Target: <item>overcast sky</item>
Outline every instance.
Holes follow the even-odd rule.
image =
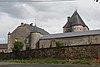
[[[21,22],[31,24],[29,23],[33,23],[34,26],[35,19],[37,19],[36,23],[38,27],[42,28],[49,32],[50,33],[62,33],[63,31],[63,29],[62,28],[67,21],[67,17],[72,15],[77,8],[78,12],[83,20],[89,27],[91,30],[100,29],[100,4],[95,2],[93,1],[95,0],[82,0],[68,1],[64,0],[66,1],[57,1],[55,0],[55,2],[0,2],[0,43],[7,43],[7,35],[9,31],[12,32],[16,27],[20,25]],[[52,0],[47,0],[49,1],[50,1]],[[46,0],[42,0],[45,1],[46,1]]]

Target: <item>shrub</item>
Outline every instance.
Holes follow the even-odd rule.
[[[14,41],[14,46],[15,47],[11,48],[13,52],[17,51],[21,51],[23,48],[24,44],[22,42],[18,41],[16,41],[15,43]]]
[[[55,43],[57,44],[56,45],[57,47],[64,46],[64,43],[60,41],[59,41]]]

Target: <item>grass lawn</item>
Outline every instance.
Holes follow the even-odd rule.
[[[4,62],[15,63],[31,63],[44,64],[71,64],[84,65],[96,65],[97,64],[97,60],[44,60],[46,59],[40,60],[16,60],[18,59],[14,60],[13,59],[9,60],[0,60],[0,62]]]

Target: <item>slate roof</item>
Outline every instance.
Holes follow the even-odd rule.
[[[7,49],[8,48],[8,44],[0,44],[0,49]]]
[[[43,29],[36,26],[33,26],[28,24],[24,24],[24,26],[25,26],[30,30],[32,31],[30,32],[39,32],[43,35],[50,34],[48,32]]]
[[[55,34],[43,35],[44,36],[40,38],[42,39],[51,39],[56,38],[54,39],[58,38],[62,38],[75,37],[82,36],[93,35],[100,34],[100,30],[89,30],[91,31],[86,31],[78,32],[74,32],[62,33]]]
[[[77,11],[77,9],[69,19],[69,21],[65,24],[63,28],[67,28],[66,27],[68,28],[75,25],[81,25],[85,27],[87,27],[87,26],[81,18]]]

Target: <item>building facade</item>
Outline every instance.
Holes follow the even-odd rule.
[[[0,44],[0,52],[7,52],[7,48],[8,48],[7,44]]]
[[[89,28],[84,22],[78,13],[77,10],[76,10],[70,18],[69,16],[67,22],[63,27],[63,33],[51,34],[50,34],[46,31],[45,30],[38,27],[35,25],[34,27],[31,23],[30,25],[28,24],[21,23],[21,25],[16,28],[11,34],[9,31],[8,36],[8,50],[11,50],[12,46],[13,48],[13,43],[16,41],[20,41],[24,43],[24,45],[23,49],[25,50],[27,46],[29,46],[33,49],[45,48],[56,47],[57,47],[57,44],[55,43],[59,42],[63,42],[64,45],[63,46],[84,45],[99,44],[100,44],[100,30],[89,30]]]
[[[52,47],[56,47],[56,43],[58,42],[62,42],[65,44],[62,46],[71,46],[84,45],[98,44],[100,44],[100,30],[95,30],[91,31],[87,31],[81,32],[77,32],[63,33],[55,34],[47,35],[42,37],[39,42],[40,46],[40,48],[47,48]]]
[[[43,29],[36,26],[37,25],[33,26],[31,22],[31,24],[27,24],[21,23],[21,25],[16,28],[11,34],[9,31],[8,36],[8,50],[10,51],[13,46],[13,43],[16,41],[21,41],[24,45],[23,50],[25,50],[27,46],[32,48],[33,49],[39,46],[37,45],[36,47],[36,45],[38,41],[42,35],[45,35],[50,34],[48,32]]]

